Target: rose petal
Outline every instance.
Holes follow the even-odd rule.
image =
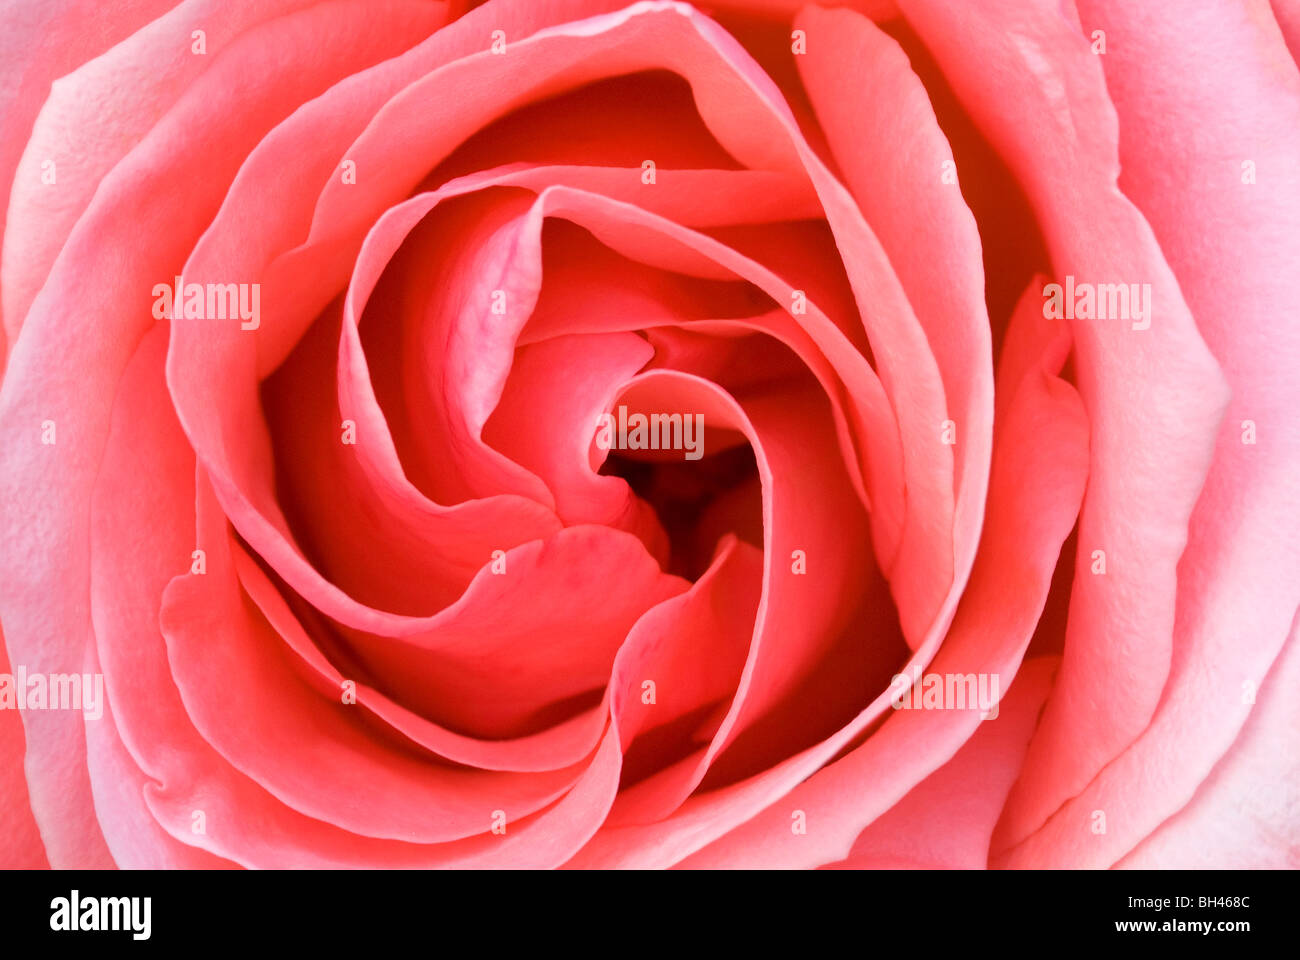
[[[1295,869],[1300,866],[1300,844],[1294,826],[1300,819],[1300,756],[1296,744],[1296,731],[1300,729],[1300,703],[1293,694],[1300,680],[1300,646],[1295,630],[1259,690],[1257,700],[1237,739],[1187,804],[1115,865],[1135,869]]]
[[[559,798],[581,772],[573,769],[527,775],[444,767],[402,750],[356,720],[339,690],[331,698],[305,678],[261,612],[247,605],[234,572],[230,550],[214,528],[199,536],[208,557],[208,573],[175,578],[164,594],[160,619],[176,684],[195,728],[233,765],[297,811],[362,835],[424,843],[453,841],[485,831],[494,807],[504,807],[512,817],[530,814]],[[221,677],[240,677],[236,684],[221,684]]]
[[[101,178],[151,130],[199,75],[220,57],[246,57],[237,40],[252,29],[311,5],[315,0],[278,0],[229,8],[216,0],[186,0],[104,53],[55,82],[36,122],[16,172],[3,262],[4,314],[15,333],[77,218],[84,212]],[[411,30],[432,30],[442,23],[444,12],[436,5],[388,0],[378,8],[371,3],[367,14],[392,22],[396,33],[409,36]],[[348,3],[326,3],[310,20],[325,16],[348,19]],[[41,165],[50,159],[56,163],[57,190],[42,182]],[[293,18],[300,43],[304,43],[310,16]],[[205,54],[194,53],[192,33],[202,30]]]
[[[905,865],[911,868],[984,869],[987,865],[990,840],[1004,801],[1018,774],[1042,706],[1052,688],[1058,657],[1028,659],[1017,672],[1013,684],[999,703],[997,716],[981,723],[974,734],[949,761],[912,789],[903,799],[864,830],[855,841],[848,858],[828,866],[852,869],[877,869]]]
[[[317,674],[313,684],[333,697],[350,678],[355,685],[356,702],[414,742],[453,762],[490,770],[529,771],[553,770],[579,763],[596,749],[607,726],[608,710],[607,702],[532,735],[513,739],[484,740],[458,734],[402,706],[369,685],[344,675],[324,654],[296,617],[277,587],[247,554],[239,550],[233,558],[241,586],[289,647]]]
[[[24,768],[25,740],[20,712],[15,709],[0,710],[0,863],[11,869],[43,869],[49,866],[29,799]],[[0,674],[12,675],[13,671],[0,630]]]
[[[386,365],[376,370],[373,379],[355,332],[333,309],[321,316],[276,374],[263,384],[261,394],[274,458],[257,493],[268,512],[283,513],[287,531],[315,569],[371,607],[412,616],[428,616],[456,600],[494,549],[505,549],[552,534],[561,526],[550,509],[520,495],[492,497],[447,507],[427,499],[407,479],[387,433],[387,419],[369,388],[372,383],[393,384]],[[353,443],[345,443],[345,421],[351,421]],[[338,377],[337,400],[331,395]]]
[[[622,821],[655,819],[655,810],[672,810],[691,790],[705,748],[722,720],[717,708],[725,709],[739,682],[751,643],[762,586],[762,554],[758,549],[731,536],[723,540],[711,566],[686,592],[651,609],[638,621],[619,653],[612,672],[612,712],[621,739],[636,761],[638,747],[651,749],[656,772],[633,787],[624,786],[602,828]],[[688,763],[664,763],[665,752],[689,750]],[[653,683],[653,698],[647,701],[647,682]],[[713,720],[704,719],[712,707]]]
[[[1282,32],[1293,59],[1300,65],[1300,4],[1293,0],[1271,0],[1271,9]]]
[[[97,814],[106,826],[105,835],[116,866],[122,869],[228,869],[238,865],[185,842],[183,834],[167,832],[151,812],[146,793],[158,784],[140,770],[119,739],[111,704],[105,704],[102,717],[87,724],[86,739],[88,773]],[[206,815],[206,811],[192,806],[185,814],[191,827],[200,822],[193,817],[195,813]],[[93,659],[89,664],[97,670],[99,666]]]
[[[695,378],[675,372],[651,371],[632,380],[631,391],[657,388],[665,392],[649,408],[701,410],[706,422],[744,431],[753,447],[764,489],[764,588],[753,630],[753,639],[730,704],[704,752],[691,759],[689,776],[675,770],[670,776],[679,789],[674,796],[662,782],[654,785],[660,815],[668,813],[722,763],[734,770],[763,765],[757,758],[794,752],[850,719],[873,694],[872,674],[879,675],[882,686],[900,655],[883,632],[865,643],[855,634],[848,645],[836,642],[861,626],[863,597],[872,597],[868,589],[873,573],[863,518],[839,468],[824,403],[804,386],[770,391],[737,405]],[[818,712],[811,717],[806,710],[811,685],[817,685]],[[808,573],[794,574],[795,551],[803,551]]]
[[[114,389],[140,339],[151,324],[151,286],[175,274],[179,253],[194,243],[218,205],[243,155],[268,127],[335,80],[407,43],[409,36],[356,30],[347,22],[329,20],[333,31],[309,47],[298,46],[271,26],[245,39],[246,53],[256,59],[272,48],[261,72],[249,72],[242,58],[215,63],[99,186],[26,318],[22,337],[12,346],[0,398],[0,435],[8,459],[0,481],[0,526],[7,549],[0,555],[0,605],[11,655],[35,672],[66,673],[83,669],[90,615],[86,542],[90,492],[104,447]],[[111,865],[90,805],[82,719],[64,712],[48,712],[27,721],[28,777],[34,807],[49,817],[45,839],[51,863],[57,867]],[[156,182],[185,181],[187,190],[159,194]],[[55,422],[57,443],[41,444],[42,423]],[[69,317],[96,317],[95,323],[67,323]],[[173,149],[178,141],[190,145],[186,152]]]
[[[1089,283],[1149,283],[1152,291],[1150,329],[1134,330],[1129,320],[1076,320],[1074,334],[1077,379],[1090,419],[1092,464],[1079,532],[1079,562],[1061,671],[1026,764],[1043,772],[1031,791],[1021,785],[1013,791],[994,846],[1015,842],[1040,824],[1149,724],[1169,673],[1178,563],[1185,542],[1188,519],[1209,465],[1212,439],[1227,397],[1224,380],[1202,341],[1147,222],[1115,185],[1119,168],[1114,117],[1099,64],[1079,31],[1051,2],[1011,6],[980,0],[956,8],[930,0],[903,0],[899,7],[937,61],[971,115],[1022,183],[1041,224],[1060,280],[1069,274]],[[1093,549],[1106,550],[1109,573],[1105,578],[1087,572]]]
[[[634,622],[650,607],[687,589],[685,580],[663,573],[640,541],[621,531],[587,525],[565,528],[549,538],[504,551],[504,557],[489,559],[459,600],[422,624],[422,630],[396,638],[352,632],[350,645],[359,662],[382,682],[385,693],[424,715],[465,732],[488,738],[517,737],[557,721],[551,712],[571,703],[574,712],[605,687],[618,649]],[[519,596],[530,598],[525,608],[518,603]]]
[[[985,304],[979,233],[956,184],[942,184],[943,163],[952,163],[952,152],[937,123],[926,92],[897,43],[862,15],[848,10],[826,11],[812,6],[796,19],[795,26],[806,31],[810,53],[796,58],[803,82],[834,156],[859,207],[886,251],[935,355],[957,436],[953,449],[955,506],[950,517],[945,504],[934,516],[953,525],[953,567],[945,606],[954,607],[967,579],[979,538],[992,445],[993,387],[989,319]],[[904,598],[912,586],[895,586],[906,622],[908,605],[923,601]],[[919,637],[910,632],[914,648]]]
[[[143,792],[146,785],[181,778],[174,741],[194,735],[176,694],[158,621],[159,598],[173,575],[189,567],[194,546],[194,458],[167,401],[162,365],[166,355],[167,327],[158,324],[145,337],[122,376],[90,505],[90,591],[95,673],[103,672],[103,696],[112,707],[100,717],[86,716],[86,761],[104,836],[118,866],[125,868],[210,866],[217,862],[208,854],[166,833],[150,815]],[[151,470],[142,477],[138,464],[151,463]],[[159,730],[171,731],[172,736],[160,741]]]
[[[972,576],[943,647],[926,669],[931,674],[998,676],[1003,690],[1015,674],[1044,604],[1058,552],[1076,517],[1087,471],[1087,422],[1077,393],[1052,373],[1062,357],[1047,353],[1016,387],[1004,379],[998,389],[1014,393],[1006,420],[998,425],[988,511]],[[862,746],[808,778],[756,817],[700,850],[688,817],[671,833],[670,861],[688,867],[813,866],[846,857],[858,833],[952,756],[981,724],[978,710],[896,710]],[[703,798],[683,807],[682,813],[721,815],[731,797]],[[791,831],[792,810],[803,810],[810,826],[806,835]]]
[[[128,37],[175,4],[175,0],[128,0],[108,6],[93,0],[72,0],[58,7],[29,4],[9,9],[0,49],[0,85],[7,107],[0,119],[0,228],[5,228],[15,172],[37,116],[50,93],[50,83]],[[3,358],[5,339],[12,340],[19,324],[6,318],[0,337],[0,362]]]
[[[522,856],[545,866],[549,844],[579,844],[593,828],[563,819],[573,804],[564,802],[543,814],[510,824],[511,837],[426,847],[365,838],[295,812],[236,770],[199,738],[177,692],[157,624],[158,598],[173,569],[188,567],[194,521],[194,485],[174,482],[194,458],[168,406],[161,372],[166,342],[165,329],[156,327],[128,369],[96,491],[96,582],[103,585],[96,608],[96,632],[111,660],[105,664],[106,686],[124,712],[87,723],[89,769],[115,858],[122,866],[210,866],[216,862],[194,845],[249,866],[436,866],[451,863],[501,863]],[[617,771],[604,761],[581,774],[581,783],[617,783]],[[208,550],[207,578],[228,574],[221,551]],[[159,484],[142,485],[135,464],[143,459],[156,465]],[[136,745],[136,759],[129,756],[118,734],[124,728]],[[123,564],[135,573],[125,582],[111,575]],[[219,697],[225,684],[219,681],[205,692]],[[207,493],[206,523],[216,519]],[[147,510],[151,523],[138,522]]]
[[[1187,801],[1231,744],[1251,711],[1242,684],[1260,685],[1281,648],[1300,600],[1300,522],[1293,513],[1300,442],[1294,430],[1293,364],[1300,355],[1300,337],[1279,311],[1296,297],[1288,279],[1300,264],[1300,184],[1295,159],[1300,148],[1300,76],[1263,9],[1202,2],[1172,25],[1135,10],[1088,5],[1089,19],[1104,25],[1118,56],[1107,79],[1123,124],[1153,132],[1149,152],[1121,139],[1122,186],[1147,213],[1205,337],[1233,391],[1180,563],[1172,667],[1155,716],[1141,736],[1048,821],[1041,833],[1007,854],[1007,864],[1113,864]],[[1242,183],[1242,160],[1248,156],[1257,162],[1258,183]],[[1095,809],[1107,814],[1107,831],[1096,835],[1090,829]],[[1257,444],[1242,443],[1245,420],[1258,425]],[[1223,90],[1250,89],[1245,111]],[[1074,736],[1087,740],[1094,735],[1086,712]],[[1260,224],[1279,239],[1260,245]],[[1207,38],[1192,54],[1187,37]],[[1183,68],[1193,55],[1203,69]],[[1038,772],[1028,789],[1041,787]]]
[[[637,536],[661,565],[666,567],[668,540],[653,510],[619,478],[599,476],[592,471],[589,452],[599,415],[610,408],[618,387],[642,368],[655,353],[644,338],[628,333],[602,336],[572,336],[544,341],[518,350],[504,392],[484,430],[485,441],[541,478],[555,497],[557,515],[567,525],[590,523],[625,530]]]
[[[753,165],[779,170],[810,169],[853,269],[859,302],[879,301],[887,307],[875,313],[871,328],[890,369],[908,367],[908,404],[899,404],[911,438],[904,461],[915,487],[914,502],[927,501],[931,486],[940,504],[951,496],[950,450],[932,438],[940,421],[942,387],[927,347],[884,256],[853,204],[799,137],[777,94],[735,44],[715,27],[675,6],[648,4],[589,22],[580,45],[568,33],[576,28],[553,29],[514,45],[511,57],[479,57],[452,64],[411,85],[385,107],[347,153],[376,171],[373,177],[345,186],[330,180],[324,188],[306,245],[281,257],[272,268],[279,339],[291,335],[299,320],[289,318],[288,303],[310,310],[319,278],[336,272],[345,261],[359,223],[388,197],[417,182],[421,167],[470,130],[449,124],[432,130],[415,121],[429,92],[445,88],[463,74],[484,75],[473,88],[483,94],[515,88],[514,71],[525,72],[536,96],[552,90],[561,76],[571,86],[579,76],[564,73],[567,63],[590,79],[604,68],[591,43],[595,35],[607,41],[626,34],[655,55],[646,61],[680,70],[698,81],[701,114],[730,153]],[[200,378],[179,373],[191,365],[181,338],[170,362],[183,420],[206,462],[220,443],[198,413],[215,405],[198,397]],[[189,267],[196,277],[213,271],[212,263],[224,263],[218,273],[242,272],[232,264],[256,262],[274,250],[273,230],[283,228],[284,221],[254,241],[241,228],[239,249],[215,247],[227,230],[209,232],[211,249],[200,248]],[[951,553],[942,543],[952,535],[943,523],[926,525],[918,513],[916,556]],[[245,510],[226,502],[237,524],[264,555],[270,547],[244,518]],[[919,567],[916,576],[901,577],[899,583],[936,583],[927,590],[947,590],[951,581]],[[878,505],[879,535],[892,555],[890,525],[898,514]],[[478,122],[494,113],[483,104],[472,112],[466,101],[458,106]],[[889,431],[863,431],[868,443],[886,443]],[[897,457],[876,457],[870,467],[878,473]],[[228,498],[223,469],[216,472],[218,495]],[[618,52],[624,70],[633,52],[624,45]],[[665,30],[681,39],[664,47],[662,34]],[[234,347],[215,341],[204,346],[227,351]],[[735,104],[751,103],[742,121]],[[232,382],[226,371],[219,376],[224,385]],[[930,557],[941,571],[947,561]],[[914,617],[925,620],[921,606]]]

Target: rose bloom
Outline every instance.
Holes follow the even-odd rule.
[[[183,0],[7,2],[0,25],[3,372],[0,410],[0,867],[1263,867],[1300,865],[1299,453],[1295,367],[1300,358],[1300,7],[1292,0],[926,0],[647,2],[608,0]]]

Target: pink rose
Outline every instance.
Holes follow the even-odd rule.
[[[1297,866],[1300,539],[1294,279],[1300,274],[1300,13],[1292,1],[858,0],[825,8],[781,0],[701,4],[607,0],[271,0],[255,4],[67,1],[5,11],[3,76],[0,451],[0,866],[244,867]]]

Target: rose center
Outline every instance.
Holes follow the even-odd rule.
[[[705,449],[700,459],[648,459],[629,451],[611,450],[599,473],[619,477],[627,482],[635,494],[653,508],[672,545],[669,571],[693,580],[706,571],[719,539],[730,532],[760,548],[763,544],[760,485],[754,453],[748,443],[713,452]]]

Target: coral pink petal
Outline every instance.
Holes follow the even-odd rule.
[[[449,507],[432,502],[409,482],[389,434],[389,421],[370,387],[372,383],[390,385],[394,379],[383,366],[372,377],[355,330],[340,320],[337,303],[318,319],[292,354],[260,390],[274,462],[260,461],[258,475],[249,488],[275,517],[283,510],[283,531],[311,562],[318,574],[371,608],[409,616],[429,616],[456,600],[494,548],[506,549],[555,533],[561,525],[550,508],[517,494],[470,501]]]
[[[96,808],[104,815],[115,860],[124,867],[207,866],[219,863],[196,846],[247,866],[437,866],[462,861],[507,863],[517,856],[544,865],[561,860],[595,827],[565,820],[573,802],[566,799],[553,809],[510,826],[511,841],[495,837],[431,848],[363,837],[296,812],[235,769],[199,737],[176,689],[157,622],[157,597],[173,571],[188,568],[194,546],[195,504],[193,482],[141,485],[135,465],[142,458],[161,466],[157,476],[185,477],[194,459],[167,405],[160,367],[165,353],[165,328],[156,328],[129,366],[107,446],[110,452],[96,486],[95,544],[117,548],[96,550],[96,632],[109,658],[102,666],[109,690],[124,712],[87,723],[89,767]],[[594,788],[599,796],[617,782],[616,753],[614,769],[604,760],[582,772],[578,782],[592,785],[579,801]],[[219,551],[208,550],[207,578],[228,574]],[[213,517],[210,493],[201,499],[209,523]],[[206,691],[219,697],[226,683],[220,680]],[[128,753],[120,733],[132,737],[135,756]],[[279,638],[267,637],[266,653],[274,650]],[[486,815],[475,832],[486,832],[490,822]],[[546,854],[552,844],[561,844],[561,852]],[[125,557],[132,576],[121,576]],[[139,538],[139,530],[153,531],[150,538]],[[303,682],[286,678],[286,687]]]
[[[169,832],[149,806],[148,793],[159,785],[141,771],[121,741],[111,705],[106,705],[101,719],[87,725],[86,739],[88,772],[96,811],[106,826],[106,835],[116,866],[121,869],[228,869],[239,865],[186,842],[186,835],[175,829]],[[197,804],[185,812],[186,827],[191,833],[196,825],[206,828],[206,810]]]
[[[710,6],[725,10],[734,10],[752,15],[777,17],[783,19],[795,14],[805,11],[809,8],[805,0],[715,0]],[[822,6],[835,8],[841,7],[860,12],[878,21],[898,16],[895,0],[828,0]]]
[[[173,338],[168,363],[173,395],[185,423],[187,410],[195,411],[186,431],[200,452],[211,449],[214,487],[237,528],[291,585],[325,613],[350,627],[391,635],[418,632],[422,627],[418,620],[367,607],[326,581],[292,542],[274,499],[266,442],[250,443],[249,432],[259,428],[255,382],[256,361],[245,330],[213,329],[201,339],[194,330],[179,330]],[[761,270],[755,275],[749,262],[714,241],[634,207],[563,187],[550,187],[539,198],[533,210],[577,220],[607,243],[618,239],[634,246],[621,253],[647,255],[643,232],[631,228],[648,225],[672,239],[668,266],[700,265],[714,273],[739,270],[749,274],[775,293],[781,282]],[[890,483],[895,429],[872,371],[828,320],[809,304],[808,331],[829,354],[817,364],[823,382],[832,376],[827,369],[827,359],[848,387],[845,403],[860,427],[865,442],[882,447],[882,455],[870,458],[871,475],[882,485]],[[374,230],[402,234],[442,198],[473,192],[496,181],[493,173],[455,182],[390,210]],[[220,368],[223,389],[215,393],[212,376],[182,375],[181,371],[193,366]],[[786,338],[808,339],[791,320]],[[837,426],[844,446],[845,425]],[[243,380],[247,388],[233,386]]]
[[[6,108],[0,118],[0,231],[4,231],[16,171],[39,112],[49,96],[52,82],[113,47],[174,6],[177,0],[129,0],[108,6],[95,0],[72,0],[57,7],[32,4],[17,6],[8,11],[6,29],[0,41],[0,88]],[[7,313],[0,334],[0,372],[3,368],[3,346],[6,339],[13,341],[22,319],[9,320]],[[0,274],[0,284],[7,283]]]
[[[1087,422],[1079,397],[1070,386],[1053,375],[1053,357],[1043,357],[1041,366],[1028,372],[1019,385],[1004,384],[1016,394],[1005,421],[998,425],[987,517],[972,577],[944,644],[927,669],[930,674],[997,676],[1002,690],[1011,683],[1041,613],[1061,547],[1076,518],[1087,474]],[[761,814],[684,861],[682,866],[813,866],[845,858],[857,834],[948,759],[969,739],[981,722],[979,710],[896,710],[865,743],[846,757],[817,772]],[[791,831],[791,811],[802,810],[810,827],[805,835]],[[722,797],[710,805],[722,808]]]
[[[358,260],[359,268],[376,258],[386,260],[400,242],[406,275],[388,314],[373,321],[398,325],[403,331],[393,366],[400,368],[410,433],[401,455],[408,472],[435,502],[448,504],[500,495],[521,495],[553,509],[553,498],[540,479],[482,441],[482,428],[499,399],[511,366],[516,339],[541,286],[540,218],[531,194],[522,191],[478,191],[459,196],[422,195],[394,208],[371,229]],[[430,211],[410,229],[411,221],[421,209]]]
[[[90,493],[107,434],[112,395],[130,357],[152,321],[152,285],[173,276],[217,208],[244,155],[266,131],[303,101],[365,65],[386,56],[411,38],[353,30],[340,23],[322,31],[315,45],[301,46],[258,35],[278,51],[262,71],[251,72],[243,60],[217,63],[190,86],[163,119],[101,181],[24,320],[22,337],[11,347],[0,400],[0,437],[9,457],[0,485],[0,530],[8,548],[0,558],[0,601],[10,654],[36,672],[79,672],[84,664],[90,619],[87,533]],[[50,818],[44,841],[54,866],[104,866],[110,862],[90,805],[82,718],[55,711],[30,720],[26,731],[32,761],[27,770],[34,806]],[[41,423],[55,422],[57,443],[40,444]],[[185,192],[157,192],[160,179],[186,182]],[[101,318],[95,324],[67,324],[68,316]],[[60,583],[57,597],[47,586]]]
[[[199,539],[207,554],[207,573],[177,577],[165,591],[160,618],[177,687],[193,725],[232,764],[296,810],[366,836],[425,843],[457,840],[483,831],[484,812],[501,805],[517,816],[532,813],[560,797],[579,775],[575,769],[533,774],[465,770],[433,765],[394,744],[380,732],[357,723],[343,690],[326,692],[308,676],[260,611],[248,604],[237,579],[226,534],[213,524]],[[221,677],[240,677],[238,684],[222,684]]]
[[[357,703],[411,740],[444,758],[481,769],[527,771],[553,770],[580,762],[594,751],[606,726],[608,707],[604,703],[533,735],[514,739],[483,740],[458,734],[411,711],[369,685],[354,680]],[[322,652],[295,617],[288,604],[264,572],[243,550],[236,551],[234,561],[242,588],[290,648],[314,670],[331,696],[342,689],[348,679]]]
[[[704,722],[705,711],[728,703],[740,679],[751,643],[762,586],[762,554],[756,547],[730,536],[721,544],[711,566],[686,592],[648,611],[634,627],[616,661],[611,682],[614,693],[611,708],[622,741],[634,750],[639,735],[661,733],[655,744],[664,751],[664,733],[673,724],[690,723],[692,729],[682,730],[668,742],[696,753],[713,737],[717,724]],[[690,791],[701,757],[695,756],[692,763],[670,765],[668,774],[656,773],[640,785],[622,789],[606,823],[655,819],[658,811],[671,812]]]
[[[742,409],[702,381],[679,373],[653,371],[635,378],[632,393],[657,390],[659,398],[644,405],[648,408],[698,410],[714,426],[728,425],[745,433],[753,446],[764,490],[765,564],[762,593],[748,655],[737,680],[734,696],[706,750],[693,761],[689,777],[673,771],[676,796],[656,783],[653,790],[663,814],[680,804],[730,745],[742,746],[747,731],[769,741],[772,732],[759,724],[805,683],[813,682],[820,668],[835,673],[815,724],[806,716],[789,724],[781,736],[794,735],[800,726],[816,732],[818,724],[833,722],[837,711],[846,722],[873,696],[869,678],[874,671],[886,679],[897,652],[879,638],[854,637],[849,646],[858,658],[850,663],[836,641],[854,627],[872,568],[864,519],[840,468],[825,401],[807,388],[768,393],[745,403]],[[871,669],[872,657],[890,660],[883,671]],[[796,551],[801,553],[808,573],[797,573]],[[837,606],[824,602],[827,596],[849,598]],[[752,736],[741,756],[756,747]],[[816,500],[808,500],[805,491],[817,490]]]
[[[408,0],[386,0],[378,6],[354,0],[319,3],[314,0],[275,0],[228,9],[217,0],[187,0],[103,54],[56,81],[37,119],[16,174],[3,261],[4,312],[16,330],[73,225],[86,208],[101,178],[154,127],[196,78],[221,59],[237,64],[258,60],[269,43],[303,43],[303,35],[317,35],[352,22],[356,30],[363,18],[384,17],[390,52],[399,52],[398,44],[442,24],[445,7]],[[42,180],[42,164],[54,162],[55,185]],[[201,31],[204,53],[196,53],[194,31]]]
[[[849,869],[882,869],[901,862],[914,867],[953,869],[985,869],[991,836],[1004,802],[1018,774],[1041,709],[1050,692],[1059,658],[1046,657],[1027,660],[1018,670],[1013,684],[999,703],[996,717],[983,722],[953,758],[910,791],[901,801],[867,827],[854,843],[849,857],[828,866]],[[815,830],[820,824],[806,824]]]
[[[306,243],[275,258],[264,277],[277,320],[253,367],[271,365],[328,296],[329,278],[343,271],[367,221],[419,181],[423,169],[500,106],[464,100],[457,109],[474,120],[430,127],[418,121],[427,109],[427,98],[473,75],[475,97],[492,99],[526,81],[536,96],[598,77],[604,63],[592,45],[617,51],[624,70],[630,57],[679,71],[696,83],[701,115],[729,152],[757,168],[794,172],[807,164],[853,260],[870,262],[853,272],[859,302],[875,296],[888,305],[871,325],[879,340],[912,366],[911,403],[902,405],[911,434],[930,436],[939,417],[929,416],[942,410],[941,385],[924,342],[884,256],[850,200],[799,137],[777,93],[725,35],[679,6],[648,4],[580,24],[547,30],[512,45],[510,57],[479,57],[451,63],[407,87],[376,115],[367,130],[345,152],[358,166],[374,173],[344,185],[320,159],[295,158],[302,165],[320,164],[325,184]],[[247,165],[219,220],[224,229],[211,231],[188,267],[195,276],[253,273],[292,241],[301,212],[286,208],[270,219],[254,196],[269,187],[277,155],[288,148],[288,126]],[[950,452],[940,443],[921,442],[910,445],[911,470],[919,495],[934,487],[940,500],[951,495]],[[180,396],[181,417],[206,463],[217,445],[193,401]],[[180,393],[187,346],[180,341],[168,363]],[[242,510],[227,503],[241,530],[266,553],[265,535],[251,530]],[[296,127],[314,123],[327,142],[324,121],[310,110],[297,118]],[[870,457],[870,468],[880,474],[898,463],[896,457]],[[886,443],[890,430],[862,430],[867,442]],[[444,46],[458,42],[465,19],[448,30]],[[227,499],[224,469],[215,473],[218,495]],[[886,526],[897,520],[897,512],[886,509],[877,514]],[[880,534],[891,547],[899,529],[893,525]],[[952,532],[934,528],[930,532],[941,541]],[[228,352],[233,345],[212,344],[206,347]],[[390,79],[374,76],[376,86],[385,87]],[[573,30],[585,34],[575,45]]]
[[[956,183],[942,180],[946,164],[955,170],[949,145],[939,128],[928,95],[897,43],[859,13],[810,7],[795,20],[795,27],[805,30],[811,54],[796,58],[800,73],[831,150],[859,207],[879,238],[921,324],[940,371],[956,438],[953,448],[955,506],[950,517],[945,501],[936,501],[935,521],[953,524],[953,567],[944,604],[948,611],[956,605],[974,559],[986,495],[993,426],[993,382],[989,319],[985,304],[980,236]],[[899,601],[907,629],[910,604],[923,602],[903,595]],[[922,608],[935,615],[933,594]],[[934,443],[934,429],[923,435]]]
[[[612,407],[617,389],[648,362],[655,351],[643,338],[632,333],[560,337],[522,348],[516,355],[503,395],[484,431],[484,440],[542,479],[555,498],[557,514],[566,525],[589,523],[621,529],[636,535],[663,566],[667,563],[668,539],[651,507],[635,495],[621,478],[599,476],[592,470],[590,452],[600,415]]]
[[[171,578],[190,567],[194,541],[194,459],[167,401],[162,365],[166,354],[166,326],[159,325],[144,338],[123,375],[90,505],[90,588],[96,671],[103,674],[103,692],[113,709],[98,719],[87,718],[87,759],[106,840],[119,866],[124,868],[203,865],[213,860],[209,855],[168,835],[149,813],[143,793],[144,785],[188,777],[175,742],[193,738],[193,730],[177,695],[158,621],[159,599]],[[152,463],[153,469],[142,476],[138,463]]]
[[[424,623],[423,629],[397,638],[353,633],[351,651],[369,673],[382,679],[384,692],[423,715],[466,733],[489,738],[519,737],[564,718],[553,714],[565,704],[594,706],[607,684],[616,653],[633,624],[650,607],[688,588],[683,579],[663,573],[640,540],[625,532],[589,525],[565,528],[553,536],[484,558],[484,566],[458,601]],[[526,608],[516,604],[519,595],[531,598]]]

